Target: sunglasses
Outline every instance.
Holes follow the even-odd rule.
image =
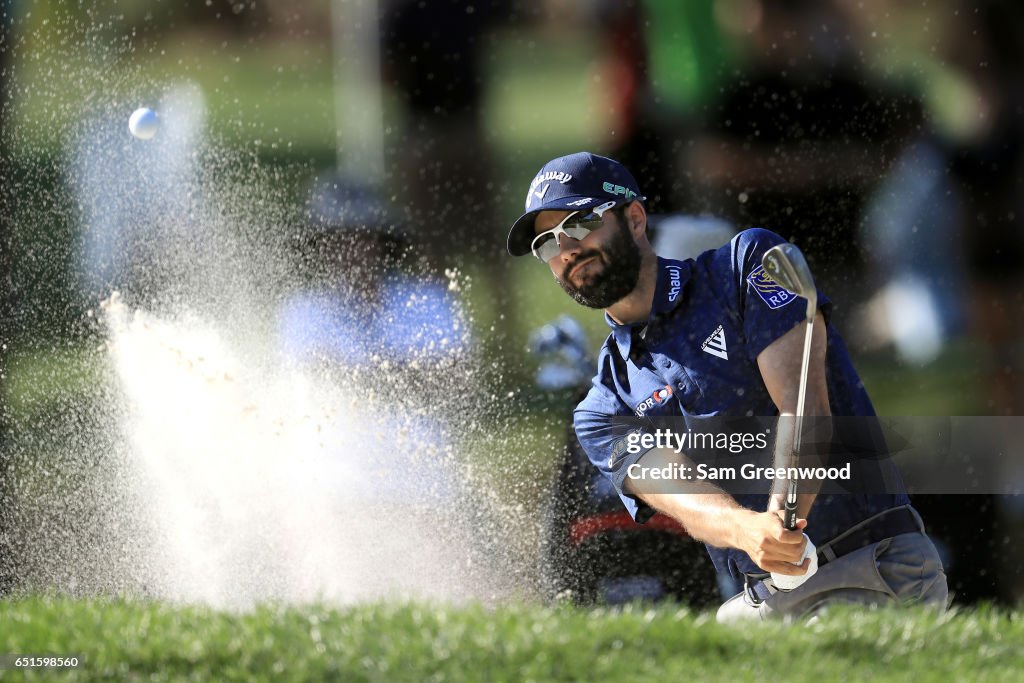
[[[550,229],[538,234],[532,241],[531,250],[538,259],[545,263],[549,261],[560,253],[560,235],[566,235],[575,240],[581,240],[601,226],[604,213],[616,206],[616,201],[609,201],[592,209],[587,213],[576,211],[569,214],[557,225]]]

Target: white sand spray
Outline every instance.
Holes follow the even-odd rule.
[[[303,602],[319,599],[344,602],[399,597],[493,600],[504,591],[497,575],[480,563],[483,546],[473,537],[493,533],[493,529],[471,528],[462,508],[473,503],[459,494],[459,464],[452,450],[430,433],[399,428],[404,422],[348,387],[279,360],[255,367],[242,361],[221,331],[197,318],[186,316],[173,322],[127,307],[117,294],[102,307],[110,337],[110,353],[126,402],[124,436],[132,455],[127,464],[138,484],[144,525],[151,529],[152,544],[147,551],[152,593],[161,598],[239,608],[263,600]]]

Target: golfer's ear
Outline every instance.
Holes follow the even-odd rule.
[[[647,221],[646,213],[642,204],[638,201],[634,201],[626,208],[625,215],[626,219],[631,232],[636,236],[640,236],[646,233]]]

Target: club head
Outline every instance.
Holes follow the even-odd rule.
[[[812,274],[802,253],[794,244],[784,243],[775,246],[766,251],[762,259],[762,264],[765,271],[775,282],[787,290],[810,301],[816,300],[816,290]]]

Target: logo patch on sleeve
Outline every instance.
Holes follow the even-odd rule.
[[[765,303],[773,310],[780,308],[792,302],[797,296],[777,284],[764,270],[763,265],[759,265],[747,276],[747,281],[754,289]]]
[[[613,442],[611,448],[611,452],[608,459],[608,468],[614,470],[617,464],[626,453],[627,451],[627,442],[626,438],[622,438]]]

